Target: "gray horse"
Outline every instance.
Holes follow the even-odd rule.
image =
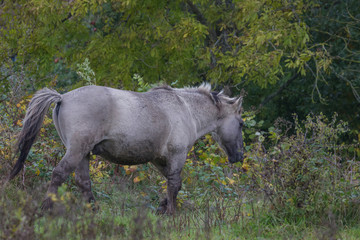
[[[117,164],[132,165],[152,162],[167,179],[167,196],[160,204],[159,213],[174,214],[177,194],[181,187],[181,173],[187,154],[197,139],[207,133],[212,132],[216,140],[227,154],[230,162],[234,163],[243,160],[242,120],[241,113],[242,98],[230,98],[221,93],[211,92],[211,85],[204,84],[199,87],[178,89],[165,86],[152,89],[144,93],[133,92],[98,86],[85,86],[62,95],[53,90],[45,88],[36,93],[29,104],[20,135],[18,144],[20,155],[10,175],[10,179],[14,178],[22,168],[29,151],[39,132],[45,115],[52,103],[56,103],[53,113],[53,121],[59,135],[67,150],[65,156],[53,170],[52,177],[47,196],[42,205],[43,209],[51,208],[53,204],[50,196],[57,193],[58,187],[64,182],[71,172],[75,171],[75,178],[76,182],[87,201],[94,201],[89,173],[89,156],[91,152]]]

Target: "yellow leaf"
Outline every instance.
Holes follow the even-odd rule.
[[[123,168],[128,176],[129,174],[130,176],[131,172],[130,169],[128,165],[124,165]]]
[[[39,176],[40,172],[40,170],[38,168],[36,171],[36,175]]]
[[[20,106],[19,102],[16,106],[19,108]]]
[[[23,124],[22,125],[21,120],[17,120],[16,124],[21,127]]]
[[[249,169],[249,165],[245,163],[242,165],[242,169],[245,171],[248,171]]]
[[[56,195],[57,194],[52,193],[48,193],[48,197],[50,197],[53,202],[59,201],[58,200],[58,199]]]
[[[48,124],[52,123],[52,119],[47,117],[46,117],[44,121],[44,125],[48,125]]]
[[[188,33],[185,33],[183,36],[183,38],[186,38],[188,35]]]
[[[135,183],[137,183],[141,181],[141,180],[138,176],[134,178],[133,181]]]
[[[221,180],[221,182],[223,185],[227,185],[227,184],[225,180]]]
[[[227,179],[229,183],[230,185],[231,183],[231,185],[235,183],[235,180],[231,179],[227,177]]]

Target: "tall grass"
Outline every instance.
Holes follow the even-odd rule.
[[[247,112],[245,121],[246,129],[244,133],[247,153],[244,163],[228,164],[225,156],[209,135],[199,140],[190,152],[182,174],[183,186],[178,196],[178,209],[175,216],[159,216],[155,214],[160,199],[166,195],[165,179],[149,164],[133,168],[110,164],[94,155],[91,164],[91,172],[93,183],[93,190],[98,202],[94,205],[83,203],[71,176],[67,182],[59,189],[54,209],[49,212],[41,212],[39,208],[43,199],[52,169],[61,158],[64,152],[50,119],[46,119],[44,128],[30,154],[24,170],[18,178],[9,183],[5,181],[15,158],[14,143],[20,128],[26,101],[14,102],[10,100],[0,107],[1,138],[0,145],[0,239],[234,239],[277,238],[294,239],[329,239],[333,238],[356,239],[360,232],[358,224],[360,215],[359,166],[360,149],[358,136],[347,127],[346,123],[337,120],[335,115],[330,121],[324,115],[310,116],[303,122],[295,119],[293,123],[277,124],[269,129],[263,129],[260,122],[256,122],[254,116]]]

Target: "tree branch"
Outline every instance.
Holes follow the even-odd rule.
[[[72,17],[72,15],[70,12],[67,17],[61,20],[61,23],[63,23],[68,20]]]
[[[190,9],[193,14],[195,14],[197,20],[202,24],[208,27],[209,31],[209,36],[212,43],[216,42],[217,37],[216,33],[209,25],[206,19],[200,11],[190,0],[186,0],[185,2],[186,2]]]
[[[190,8],[192,12],[196,15],[197,20],[204,25],[207,25],[207,22],[205,18],[199,10],[190,0],[186,0],[186,2]]]
[[[290,83],[294,81],[299,75],[297,72],[295,75],[294,75],[289,79],[282,85],[280,87],[277,91],[269,95],[263,100],[259,106],[259,110],[260,109],[269,102],[276,96],[282,92],[282,91],[288,87]]]
[[[356,89],[352,83],[352,82],[342,75],[338,74],[331,66],[331,68],[333,72],[337,77],[338,78],[346,82],[350,87],[353,93],[354,97],[357,101],[358,102],[360,103],[360,96]]]

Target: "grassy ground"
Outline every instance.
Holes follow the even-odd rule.
[[[1,239],[160,239],[360,239],[360,225],[353,224],[347,226],[336,221],[331,214],[319,224],[314,225],[300,219],[296,222],[287,222],[274,216],[261,199],[249,199],[245,196],[241,199],[224,199],[211,192],[205,195],[194,194],[182,203],[175,216],[159,216],[154,213],[159,201],[158,192],[161,187],[146,180],[139,184],[135,184],[127,178],[119,178],[104,181],[100,184],[94,184],[94,191],[97,197],[97,211],[91,210],[95,205],[84,204],[76,190],[72,190],[72,184],[60,187],[57,204],[52,212],[43,213],[38,209],[46,189],[45,184],[35,185],[28,187],[21,186],[20,181],[8,184],[2,188],[0,200],[0,233]]]
[[[244,163],[228,164],[227,159],[209,135],[198,141],[190,152],[182,173],[183,184],[178,196],[178,210],[175,216],[159,216],[155,214],[158,205],[166,190],[166,182],[150,164],[134,167],[113,165],[96,156],[91,157],[90,172],[97,203],[94,205],[83,203],[72,176],[59,190],[54,209],[50,212],[41,212],[40,208],[52,171],[64,153],[64,149],[49,118],[45,119],[44,126],[27,159],[25,169],[11,182],[4,184],[7,177],[14,163],[16,136],[21,126],[19,109],[25,110],[25,105],[10,105],[17,107],[6,110],[0,117],[0,239],[360,239],[360,149],[358,132],[349,131],[344,122],[333,119],[329,121],[322,115],[308,117],[305,122],[299,123],[296,118],[292,135],[288,131],[288,127],[270,128],[266,132],[258,131],[261,122],[257,123],[251,115],[244,115],[246,128],[244,135],[246,142],[246,156]]]

